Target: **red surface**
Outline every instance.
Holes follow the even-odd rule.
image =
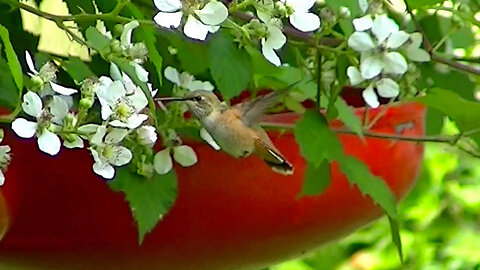
[[[38,152],[35,140],[21,140],[7,132],[6,142],[12,146],[14,157],[5,187],[0,189],[0,196],[11,188],[6,197],[7,205],[18,206],[13,224],[0,245],[0,264],[21,266],[24,269],[105,269],[255,269],[297,256],[328,241],[349,233],[380,216],[380,211],[368,197],[363,197],[356,187],[350,186],[335,164],[332,165],[332,184],[321,196],[296,198],[301,188],[305,165],[292,134],[271,134],[274,143],[295,167],[295,175],[287,177],[274,173],[257,158],[234,159],[203,144],[193,145],[199,159],[198,164],[190,168],[176,168],[179,182],[179,196],[173,209],[145,240],[143,246],[138,246],[136,228],[122,194],[112,192],[91,170],[92,160],[86,150],[63,150],[56,158]],[[373,174],[383,177],[399,199],[403,197],[413,184],[421,165],[423,149],[422,144],[367,138],[365,144],[353,135],[340,135],[346,153],[354,155],[367,163]],[[413,122],[413,127],[403,131],[403,135],[422,135],[424,131],[424,108],[417,104],[407,104],[397,107],[391,107],[371,131],[393,133],[396,125]],[[291,122],[298,116],[286,114],[273,120]],[[372,118],[380,109],[369,111]],[[364,114],[359,108],[358,114]]]

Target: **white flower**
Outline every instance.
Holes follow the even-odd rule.
[[[124,25],[124,28],[122,33],[120,37],[120,41],[121,45],[124,49],[126,49],[132,46],[131,39],[132,41],[132,34],[133,30],[139,26],[139,22],[134,20]]]
[[[200,130],[200,134],[201,138],[207,142],[213,149],[217,150],[217,151],[221,149],[220,147],[213,138],[210,134],[205,128],[201,128]]]
[[[164,74],[167,79],[176,85],[182,88],[187,89],[190,91],[202,90],[209,91],[213,91],[214,87],[211,83],[207,81],[203,82],[195,79],[193,75],[192,75],[187,72],[182,72],[181,74],[173,67],[169,66],[164,69]]]
[[[366,13],[368,9],[369,6],[367,0],[358,0],[358,5],[360,9],[363,13]]]
[[[415,32],[410,34],[410,43],[406,45],[404,45],[407,58],[413,61],[420,62],[427,62],[431,60],[431,58],[429,54],[424,50],[420,48],[423,38],[422,34],[418,32]]]
[[[376,88],[378,93],[381,97],[388,98],[394,98],[398,96],[399,92],[399,85],[393,80],[389,78],[383,78],[379,80],[371,82],[367,87],[362,93],[362,96],[368,105],[373,108],[377,108],[380,104],[378,100],[377,94],[375,92],[374,88]],[[347,68],[347,74],[350,80],[350,83],[355,86],[363,82],[364,78],[361,76],[360,72],[357,67],[351,66]]]
[[[177,163],[184,167],[188,167],[196,164],[198,160],[196,155],[193,149],[189,146],[181,145],[182,146],[168,147],[161,151],[157,152],[154,158],[154,167],[155,171],[159,174],[165,174],[169,172],[172,168],[173,164],[170,153],[173,151],[173,157]]]
[[[12,123],[12,128],[19,137],[26,138],[31,138],[36,134],[38,139],[37,142],[40,150],[51,155],[55,155],[60,151],[61,143],[58,136],[48,129],[53,125],[50,118],[59,116],[55,113],[62,111],[62,108],[57,107],[59,103],[52,102],[50,109],[50,112],[44,110],[41,98],[36,93],[29,91],[24,96],[22,106],[24,112],[31,116],[36,118],[37,122],[32,122],[22,118],[15,119]]]
[[[137,134],[137,138],[138,142],[142,145],[153,146],[157,140],[158,136],[155,127],[147,125],[148,126],[143,126],[139,128],[136,130]]]
[[[128,164],[132,158],[132,154],[130,150],[123,146],[119,145],[128,133],[128,131],[124,129],[114,128],[107,133],[107,128],[104,126],[99,126],[96,133],[93,136],[91,140],[92,147],[90,149],[95,162],[93,165],[93,169],[95,173],[107,179],[112,179],[115,174],[115,170],[113,166],[122,166]]]
[[[228,15],[228,10],[225,5],[218,1],[213,0],[209,2],[204,6],[202,7],[194,3],[197,6],[187,7],[182,6],[182,0],[154,0],[155,5],[160,11],[153,19],[158,24],[163,27],[170,28],[178,28],[182,22],[182,17],[186,16],[186,22],[183,30],[186,36],[194,39],[205,40],[207,35],[209,32],[214,33],[219,29],[219,25],[227,19]],[[184,14],[184,10],[194,10],[188,14]],[[183,5],[191,5],[186,0]]]
[[[286,42],[286,38],[281,29],[281,22],[276,19],[272,19],[266,24],[267,28],[267,36],[261,40],[262,48],[262,53],[267,60],[276,66],[281,66],[281,61],[277,54],[276,54],[275,50],[280,50]]]
[[[48,82],[52,90],[57,93],[63,95],[69,96],[78,92],[79,91],[75,89],[62,86],[55,83],[50,80]],[[39,73],[35,68],[35,66],[32,58],[28,51],[25,51],[25,54],[27,65],[30,71],[29,75],[32,77],[39,75]]]
[[[399,31],[398,25],[384,14],[376,16],[375,20],[371,19],[370,14],[352,21],[357,31],[351,35],[348,41],[348,45],[353,49],[361,53],[361,59],[360,70],[361,76],[365,79],[370,79],[382,73],[398,75],[404,74],[408,68],[406,60],[400,53],[393,51],[388,51],[400,48],[409,39],[409,35],[403,31]],[[373,39],[371,35],[367,30],[370,30],[374,37]]]
[[[308,11],[314,6],[315,0],[282,0],[283,3],[293,11],[291,15],[288,16],[291,24],[297,29],[304,32],[308,32],[317,30],[320,26],[321,22],[319,17],[315,14]]]
[[[133,94],[138,87],[141,90],[138,86],[135,85],[131,79],[125,72],[121,72],[116,64],[112,62],[110,68],[110,74],[112,79],[116,81],[122,81],[126,90],[127,95]],[[145,80],[145,77],[148,81],[148,72],[145,70],[143,68],[140,64],[134,62],[130,64],[133,65],[140,80]],[[158,91],[158,89],[153,90],[152,87],[153,88],[151,83],[147,83],[147,86],[149,89],[152,97],[154,97]],[[142,78],[139,77],[142,76]]]
[[[100,86],[96,89],[96,93],[101,105],[101,116],[104,121],[108,119],[112,120],[109,124],[116,127],[125,127],[130,129],[134,129],[140,126],[149,117],[145,114],[138,113],[141,111],[148,105],[148,101],[142,90],[136,87],[131,94],[128,95],[124,85],[121,81],[113,81],[109,78],[104,76],[100,78]]]

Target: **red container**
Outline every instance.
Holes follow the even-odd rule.
[[[305,164],[292,133],[288,132],[283,134],[270,133],[273,142],[295,167],[295,174],[287,177],[274,173],[257,158],[234,159],[203,144],[192,144],[199,158],[198,164],[189,168],[176,167],[179,185],[179,195],[173,209],[145,240],[142,246],[138,246],[137,231],[128,206],[120,193],[114,193],[92,171],[92,159],[86,150],[63,150],[57,157],[50,157],[38,151],[35,140],[22,140],[10,133],[6,133],[6,142],[12,147],[13,161],[8,172],[5,186],[0,189],[0,233],[9,224],[9,229],[0,245],[0,265],[20,266],[24,269],[188,269],[257,269],[298,256],[326,242],[347,234],[381,216],[381,212],[369,197],[362,196],[358,189],[348,183],[336,164],[332,164],[332,184],[319,196],[298,198],[305,170]],[[383,178],[399,200],[412,186],[421,167],[423,148],[422,144],[410,142],[368,138],[363,142],[354,135],[339,135],[346,153],[353,155],[365,162],[374,174]],[[424,135],[424,107],[418,104],[407,103],[389,108],[370,131],[393,134],[402,126],[401,134],[412,136]],[[299,115],[286,114],[269,118],[284,123],[293,123]],[[369,110],[369,116],[373,117],[383,109]],[[4,217],[13,213],[13,223]],[[357,115],[363,115],[365,109],[357,109]]]

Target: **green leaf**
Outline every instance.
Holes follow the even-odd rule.
[[[18,104],[19,98],[18,91],[9,69],[9,67],[6,60],[0,57],[0,107],[8,108],[11,109],[15,108],[15,105]]]
[[[188,72],[193,75],[197,75],[207,70],[209,66],[209,59],[208,48],[205,43],[191,42],[187,40],[182,36],[178,34],[167,34],[166,37],[170,42],[178,51],[176,55],[180,61],[182,65],[182,69]]]
[[[478,123],[480,123],[480,102],[470,101],[464,99],[454,92],[438,88],[434,88],[428,92],[425,96],[413,99],[416,101],[423,103],[432,108],[436,109],[450,117],[454,120],[461,131],[467,131],[473,129],[478,128]]]
[[[85,79],[91,77],[95,76],[95,75],[90,69],[87,64],[81,60],[77,57],[76,57],[63,61],[61,61],[61,66],[70,76],[75,82],[77,84],[78,84]]]
[[[462,97],[468,100],[475,100],[474,94],[476,90],[476,84],[470,78],[467,74],[451,69],[447,73],[441,72],[431,65],[421,65],[421,73],[420,88],[424,88],[428,89],[433,87],[431,85],[439,87],[439,86],[443,89],[452,91],[456,93]]]
[[[411,9],[424,8],[433,6],[439,3],[441,3],[445,0],[407,0],[408,4]]]
[[[155,67],[158,77],[160,85],[162,84],[162,69],[163,59],[158,50],[157,50],[155,33],[154,31],[150,29],[140,28],[137,33],[139,37],[143,40],[149,52],[149,58]]]
[[[392,240],[394,244],[397,249],[397,252],[399,256],[401,262],[403,263],[404,261],[402,248],[402,244],[400,236],[400,225],[398,219],[393,218],[389,216],[388,218],[389,220],[391,234]]]
[[[209,53],[209,65],[212,76],[223,97],[229,99],[236,96],[241,93],[242,90],[246,89],[252,78],[252,69],[249,54],[244,50],[239,49],[234,41],[223,32],[218,34],[211,40],[208,53]]]
[[[170,210],[174,203],[177,195],[177,186],[175,174],[171,172],[165,175],[160,175],[156,174],[152,179],[145,178],[133,172],[128,168],[122,168],[117,171],[115,179],[109,183],[110,188],[115,191],[125,193],[125,200],[128,202],[138,227],[139,239],[139,244],[141,244],[146,234],[150,232],[163,217]]]
[[[371,197],[375,203],[379,204],[388,215],[394,218],[397,216],[396,209],[395,198],[391,191],[382,179],[373,175],[365,164],[353,156],[348,156],[343,153],[343,148],[336,134],[329,129],[328,124],[324,117],[319,113],[315,111],[307,111],[301,120],[296,123],[294,133],[302,154],[308,162],[318,167],[325,159],[338,162],[341,170],[346,176],[348,180],[352,185],[356,185],[362,193]]]
[[[300,196],[316,195],[320,194],[329,186],[331,182],[330,167],[330,163],[328,160],[324,159],[319,166],[315,166],[315,165],[311,163],[307,163],[307,168],[305,174],[304,180]]]
[[[110,51],[110,40],[102,34],[94,27],[88,27],[85,33],[86,39],[89,45],[96,50],[102,55]]]
[[[360,120],[355,113],[353,107],[348,105],[341,97],[338,97],[336,101],[335,102],[335,108],[336,108],[338,112],[338,116],[340,119],[345,125],[346,126],[353,131],[363,140],[364,138],[362,130],[362,124]]]
[[[7,62],[16,85],[19,91],[19,93],[21,93],[23,89],[23,74],[22,69],[16,54],[11,43],[8,30],[2,25],[0,25],[0,36],[3,42],[4,46],[5,53],[7,58]]]

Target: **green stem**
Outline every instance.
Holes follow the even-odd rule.
[[[235,4],[230,7],[229,10],[230,13],[241,10],[243,10],[250,5],[251,5],[255,2],[251,0],[245,0],[239,4]]]

